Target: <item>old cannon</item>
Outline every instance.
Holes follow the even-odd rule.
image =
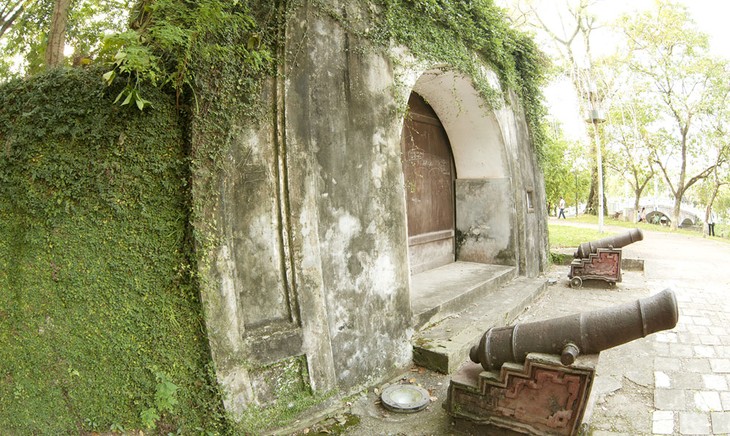
[[[662,330],[673,328],[678,320],[677,302],[673,291],[666,290],[653,296],[599,310],[547,320],[489,329],[470,351],[471,362],[467,362],[452,377],[444,407],[453,420],[456,429],[471,434],[515,434],[575,436],[580,433],[584,415],[589,403],[600,352]]]
[[[659,331],[673,328],[678,320],[678,309],[675,294],[668,289],[652,296],[609,308],[542,321],[489,329],[482,337],[479,343],[470,349],[470,357],[473,362],[478,363],[487,371],[499,370],[505,362],[523,363],[528,353],[558,354],[563,365],[571,365],[579,354],[597,354],[601,351],[623,344]]]
[[[582,287],[583,280],[590,279],[604,280],[612,286],[621,281],[622,247],[638,241],[643,240],[643,233],[637,228],[622,234],[580,244],[570,265],[570,271],[568,275],[571,287]]]

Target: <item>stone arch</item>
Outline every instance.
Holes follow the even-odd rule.
[[[515,211],[515,200],[512,181],[513,173],[504,132],[495,111],[489,108],[474,86],[470,77],[446,69],[434,68],[421,73],[413,83],[412,91],[423,97],[437,114],[447,134],[451,145],[456,173],[455,187],[456,217],[456,261],[467,261],[488,264],[497,264],[517,266],[519,253],[515,243],[516,216]]]
[[[414,84],[413,91],[424,97],[436,112],[448,134],[454,156],[457,175],[462,179],[495,178],[504,177],[509,173],[505,160],[504,145],[499,124],[493,112],[485,107],[485,103],[474,87],[470,78],[451,71],[432,69],[423,73]]]

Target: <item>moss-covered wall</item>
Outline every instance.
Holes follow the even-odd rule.
[[[527,190],[533,192],[535,204],[542,204],[540,190],[541,177],[528,125],[515,94],[502,90],[499,76],[482,63],[474,79],[455,60],[424,55],[401,46],[384,44],[367,33],[378,4],[332,1],[295,2],[283,8],[275,76],[267,80],[257,106],[264,114],[256,121],[217,92],[198,95],[203,111],[193,119],[194,209],[201,214],[194,220],[200,245],[202,291],[211,345],[219,380],[226,390],[226,406],[251,432],[267,421],[271,427],[327,398],[338,398],[391,377],[410,364],[412,328],[404,183],[401,159],[401,131],[409,94],[415,89],[433,103],[449,135],[461,135],[452,145],[465,179],[479,179],[481,196],[468,191],[456,214],[484,224],[484,237],[497,241],[474,248],[488,251],[485,256],[468,260],[517,266],[521,274],[535,276],[543,269],[546,250],[531,250],[545,234],[544,215],[527,206]],[[222,153],[217,160],[206,160],[203,152],[222,138],[208,133],[212,125],[226,125]],[[385,6],[389,18],[400,3]],[[494,88],[488,99],[481,88],[488,85]],[[296,385],[303,389],[288,392],[283,385]],[[216,72],[205,83],[216,84]]]
[[[190,208],[188,159],[184,130],[172,98],[152,88],[144,90],[153,107],[144,111],[112,104],[120,87],[105,88],[99,70],[61,69],[37,77],[12,81],[0,86],[0,342],[0,434],[74,434],[141,429],[145,431],[195,433],[198,429],[225,430],[226,423],[213,373],[197,287],[190,273],[194,270],[188,223]]]

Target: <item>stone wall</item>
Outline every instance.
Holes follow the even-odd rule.
[[[220,243],[210,256],[213,267],[207,277],[217,290],[203,295],[212,350],[220,381],[228,393],[226,407],[240,415],[251,403],[265,406],[276,400],[277,382],[271,368],[302,366],[308,386],[318,393],[333,391],[343,395],[394,376],[410,364],[412,330],[405,199],[400,142],[406,103],[411,90],[424,96],[438,114],[451,140],[457,176],[456,184],[457,260],[517,266],[521,275],[536,276],[545,269],[547,248],[543,180],[530,145],[523,116],[514,106],[491,110],[478,95],[470,79],[451,71],[447,66],[426,65],[413,60],[400,48],[385,52],[347,32],[338,22],[305,2],[288,23],[284,62],[264,97],[272,109],[269,121],[253,130],[243,125],[231,133],[233,144],[221,175],[220,195],[216,214]]]

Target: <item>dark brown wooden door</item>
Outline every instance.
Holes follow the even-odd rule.
[[[433,109],[417,93],[412,93],[409,99],[409,112],[404,122],[401,143],[403,153],[402,160],[406,191],[409,253],[412,273],[416,273],[443,265],[454,261],[454,228],[455,218],[454,183],[455,173],[450,144],[445,130]]]

